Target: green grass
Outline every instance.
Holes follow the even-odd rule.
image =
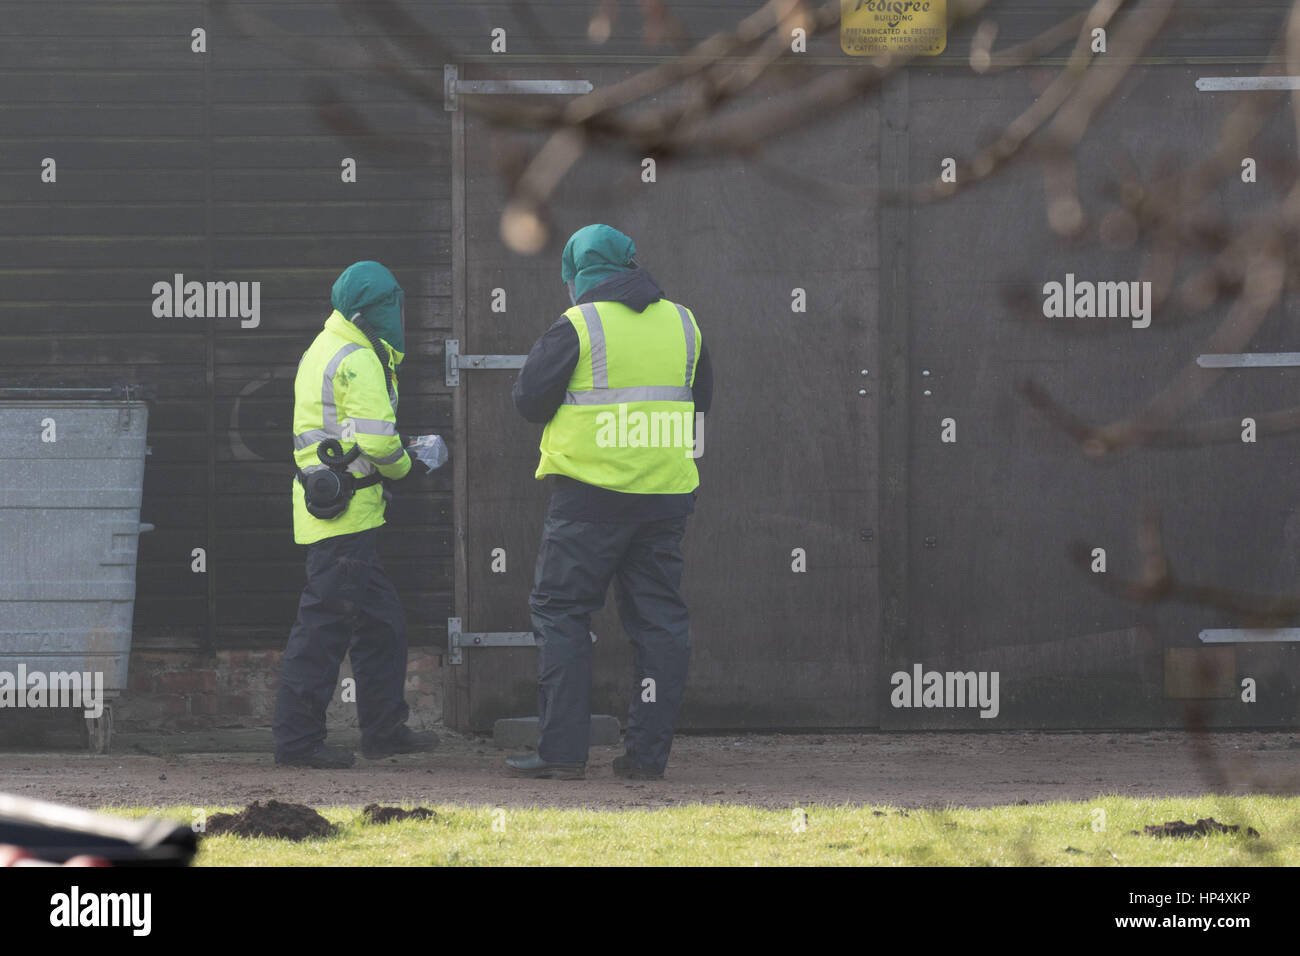
[[[325,817],[343,827],[333,838],[296,843],[268,838],[246,839],[227,835],[204,838],[197,864],[209,866],[348,865],[1013,865],[1109,866],[1300,865],[1300,798],[1213,796],[1167,799],[1139,799],[1110,796],[1086,802],[901,811],[894,807],[812,806],[784,811],[727,805],[696,805],[648,811],[606,811],[538,808],[497,810],[491,807],[437,806],[438,820],[374,825],[363,822],[359,807],[318,808]],[[1212,816],[1221,823],[1241,825],[1243,832],[1177,840],[1129,834],[1147,824]],[[194,807],[105,808],[108,812],[132,816],[152,813],[191,822],[196,819]],[[1256,828],[1260,838],[1243,835],[1246,825]],[[206,813],[239,808],[207,806]]]

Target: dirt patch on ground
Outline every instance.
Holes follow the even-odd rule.
[[[694,803],[751,805],[775,809],[844,804],[891,808],[1003,805],[1054,800],[1087,800],[1102,794],[1157,797],[1201,794],[1300,793],[1299,735],[1285,732],[1222,732],[1197,740],[1184,730],[1137,733],[949,732],[678,736],[663,781],[633,781],[616,777],[610,765],[623,746],[592,747],[584,781],[534,780],[509,776],[503,762],[506,754],[487,739],[438,730],[444,740],[437,751],[371,761],[358,757],[356,767],[337,770],[274,767],[269,730],[230,732],[221,737],[191,735],[115,736],[113,754],[91,755],[77,749],[0,751],[0,790],[82,806],[226,805],[239,807],[272,799],[315,806],[438,805],[628,809],[668,807]],[[331,745],[357,748],[360,738],[331,733]],[[1241,815],[1228,799],[1220,816],[1229,821]]]
[[[264,805],[257,800],[238,813],[217,813],[208,818],[204,832],[206,836],[229,834],[245,837],[269,837],[285,839],[295,842],[317,837],[325,837],[333,834],[336,828],[316,811],[304,805],[270,800]]]
[[[415,819],[438,819],[435,811],[427,807],[418,807],[410,810],[406,810],[399,807],[385,807],[373,802],[363,808],[363,815],[368,823],[379,824]]]
[[[1197,820],[1195,824],[1189,824],[1179,820],[1156,825],[1146,825],[1143,832],[1147,835],[1159,837],[1182,837],[1204,836],[1213,832],[1234,833],[1240,830],[1240,826],[1221,824],[1212,817]],[[1250,827],[1246,827],[1246,835],[1258,837],[1259,833]],[[1135,835],[1139,831],[1130,831]]]

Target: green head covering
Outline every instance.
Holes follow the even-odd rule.
[[[562,257],[562,280],[570,286],[570,292],[575,301],[580,298],[592,287],[618,273],[636,268],[636,247],[629,237],[608,225],[594,224],[581,228],[570,237],[565,246]]]
[[[398,352],[405,352],[403,320],[404,292],[393,275],[385,266],[375,261],[360,261],[350,266],[342,272],[332,287],[331,305],[350,320],[357,313],[378,332],[379,336]]]

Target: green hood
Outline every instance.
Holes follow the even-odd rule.
[[[571,291],[575,299],[581,298],[592,287],[616,274],[636,268],[635,260],[636,248],[632,240],[621,232],[607,225],[595,224],[583,227],[573,234],[565,245],[562,257],[562,281],[573,284]]]
[[[375,261],[360,261],[350,266],[341,274],[332,287],[331,304],[349,320],[357,313],[378,332],[379,336],[398,352],[405,352],[403,307],[404,303],[404,292],[393,275],[385,266]]]

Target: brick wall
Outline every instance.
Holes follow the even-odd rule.
[[[113,703],[115,730],[130,732],[203,731],[240,727],[266,727],[272,720],[281,651],[257,650],[221,650],[211,654],[185,651],[137,650],[131,655],[128,690]],[[406,699],[411,709],[410,726],[420,730],[441,721],[443,676],[437,649],[415,648],[410,650],[406,684]],[[355,703],[342,700],[343,682],[351,676],[350,662],[345,659],[333,700],[326,714],[329,729],[357,727]]]

